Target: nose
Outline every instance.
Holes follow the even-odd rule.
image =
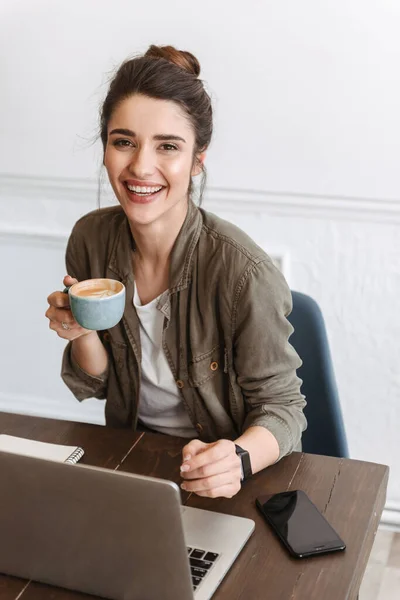
[[[130,172],[138,179],[144,179],[148,177],[154,173],[155,167],[155,158],[152,149],[144,146],[136,149],[136,150],[132,155],[128,168]]]

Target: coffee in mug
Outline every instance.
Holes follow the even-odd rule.
[[[125,306],[125,287],[119,280],[105,279],[93,279],[77,282],[65,290],[69,295],[71,311],[75,319],[82,328],[93,330],[104,330],[115,326],[122,318]]]
[[[77,287],[74,291],[74,295],[81,297],[91,297],[100,298],[109,297],[118,293],[119,289],[113,289],[107,285],[102,284],[102,285],[98,284],[94,285],[86,287],[86,286],[81,288]]]

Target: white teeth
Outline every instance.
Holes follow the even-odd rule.
[[[133,192],[138,193],[153,193],[157,192],[162,189],[162,186],[156,187],[154,187],[132,186],[127,184],[128,189]]]

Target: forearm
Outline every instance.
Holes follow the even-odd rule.
[[[98,336],[97,332],[94,331],[89,334],[80,337],[72,342],[72,354],[73,358],[80,368],[93,377],[98,377],[104,373],[107,369],[108,363],[108,356],[106,351]]]
[[[253,474],[275,463],[279,457],[279,445],[274,435],[267,429],[261,426],[251,426],[238,438],[234,442],[249,452],[252,470]]]

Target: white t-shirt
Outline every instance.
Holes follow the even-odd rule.
[[[164,315],[157,307],[159,297],[145,305],[142,305],[135,284],[133,301],[140,323],[140,335],[142,354],[142,374],[138,417],[145,425],[152,429],[166,434],[192,438],[198,437],[198,433],[192,424],[183,403],[162,347],[162,338]]]

